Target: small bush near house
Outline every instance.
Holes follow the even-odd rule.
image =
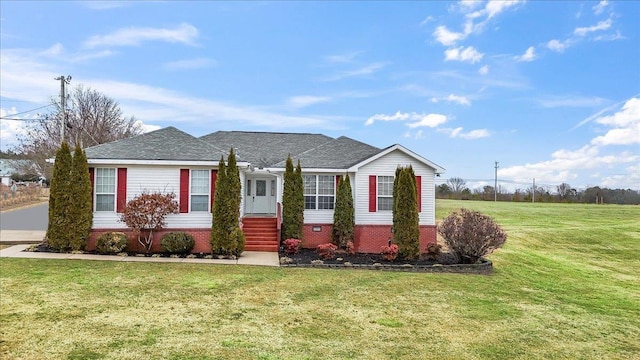
[[[108,232],[100,235],[97,240],[96,245],[96,251],[101,254],[114,254],[122,252],[127,246],[129,241],[127,235],[121,232]]]
[[[392,244],[388,246],[382,246],[381,249],[381,255],[383,259],[388,261],[392,261],[396,259],[398,255],[399,249],[398,245],[394,244]]]
[[[241,255],[245,248],[246,239],[243,231],[238,227],[234,228],[236,229],[233,229],[230,235],[231,238],[235,244],[235,247],[232,252],[232,255],[239,256]]]
[[[335,255],[335,251],[337,250],[337,246],[331,243],[324,243],[326,244],[321,244],[317,246],[317,251],[320,257],[324,260],[329,260],[333,259]]]
[[[440,244],[435,243],[431,243],[427,245],[426,252],[422,255],[426,258],[430,260],[437,260],[440,255],[442,247]]]
[[[289,255],[296,254],[300,251],[301,245],[301,240],[292,238],[283,241],[284,252]]]
[[[447,216],[438,227],[438,232],[442,235],[444,242],[453,254],[456,255],[460,262],[469,264],[476,263],[480,258],[489,254],[496,249],[501,247],[506,241],[507,235],[491,217],[482,214],[478,212],[465,209],[460,209]]]
[[[195,245],[195,240],[193,236],[185,232],[171,232],[164,235],[161,239],[160,243],[162,251],[165,252],[175,254],[184,254],[188,253],[192,250]]]
[[[354,242],[352,241],[348,241],[346,245],[346,250],[349,255],[353,255],[356,253],[355,248]]]

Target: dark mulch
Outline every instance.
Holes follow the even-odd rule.
[[[83,254],[103,255],[108,256],[119,256],[124,253],[128,256],[149,257],[155,256],[158,257],[164,257],[187,258],[187,257],[194,258],[201,258],[228,259],[233,257],[225,256],[221,256],[213,255],[213,256],[209,253],[178,254],[167,253],[163,252],[157,253],[158,252],[149,253],[131,252],[124,252],[120,254],[101,254],[95,251],[82,251]],[[31,246],[27,251],[38,252],[61,253],[69,253],[59,251],[48,246],[46,242],[43,242],[36,245]]]
[[[335,257],[330,260],[325,260],[320,257],[315,249],[301,249],[299,253],[290,255],[280,252],[280,258],[286,257],[291,259],[290,264],[304,265],[311,264],[315,260],[322,260],[324,264],[330,264],[337,265],[346,263],[350,263],[356,265],[371,265],[375,264],[396,265],[403,265],[407,264],[416,265],[427,266],[439,264],[444,265],[456,264],[455,260],[451,254],[443,252],[434,258],[424,256],[416,260],[404,260],[398,259],[391,261],[383,259],[380,254],[367,254],[363,253],[349,254],[343,251],[336,251]]]

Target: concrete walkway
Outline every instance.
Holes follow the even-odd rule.
[[[279,260],[278,253],[274,252],[261,252],[245,251],[237,260],[223,259],[177,258],[155,257],[122,256],[106,255],[84,254],[57,253],[37,252],[25,252],[24,250],[30,246],[29,245],[15,245],[5,249],[0,250],[0,257],[13,258],[57,259],[82,260],[96,260],[109,261],[132,262],[151,262],[174,263],[185,263],[243,265],[274,266],[279,266]]]

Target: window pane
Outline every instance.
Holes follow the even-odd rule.
[[[391,197],[378,197],[378,210],[392,210],[393,202],[393,198]]]
[[[208,194],[209,190],[209,178],[210,178],[208,170],[192,170],[191,175],[192,176],[191,181],[191,194]]]
[[[334,176],[330,176],[322,175],[323,176],[318,176],[318,194],[321,195],[334,195],[334,192],[335,180]]]
[[[100,194],[96,195],[96,211],[114,211],[115,207],[114,206],[114,202],[115,196],[113,195],[103,195]]]
[[[307,195],[316,195],[316,176],[314,175],[303,175],[304,189],[304,194]]]
[[[250,192],[252,191],[251,188],[251,180],[247,180],[246,190],[246,194],[247,196],[251,196],[252,193]]]
[[[192,195],[191,198],[191,211],[209,211],[209,196],[205,195]]]
[[[314,196],[305,196],[305,210],[315,210],[316,208],[316,197]]]
[[[266,196],[266,180],[256,180],[256,196]]]
[[[96,168],[96,193],[100,193],[115,194],[115,168]]]
[[[378,195],[381,196],[392,196],[393,194],[393,187],[394,177],[392,176],[379,176],[378,179]]]
[[[318,209],[334,209],[334,196],[319,196],[318,199]]]

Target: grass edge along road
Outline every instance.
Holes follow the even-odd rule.
[[[502,203],[437,200],[437,219],[444,217],[449,211],[462,206],[493,216],[509,235],[506,246],[490,256],[496,269],[492,276],[404,273],[349,270],[298,269],[182,264],[134,263],[56,260],[0,259],[0,358],[45,359],[165,359],[382,359],[440,358],[445,359],[529,359],[533,358],[576,359],[619,359],[640,358],[640,260],[639,206],[607,205]]]

